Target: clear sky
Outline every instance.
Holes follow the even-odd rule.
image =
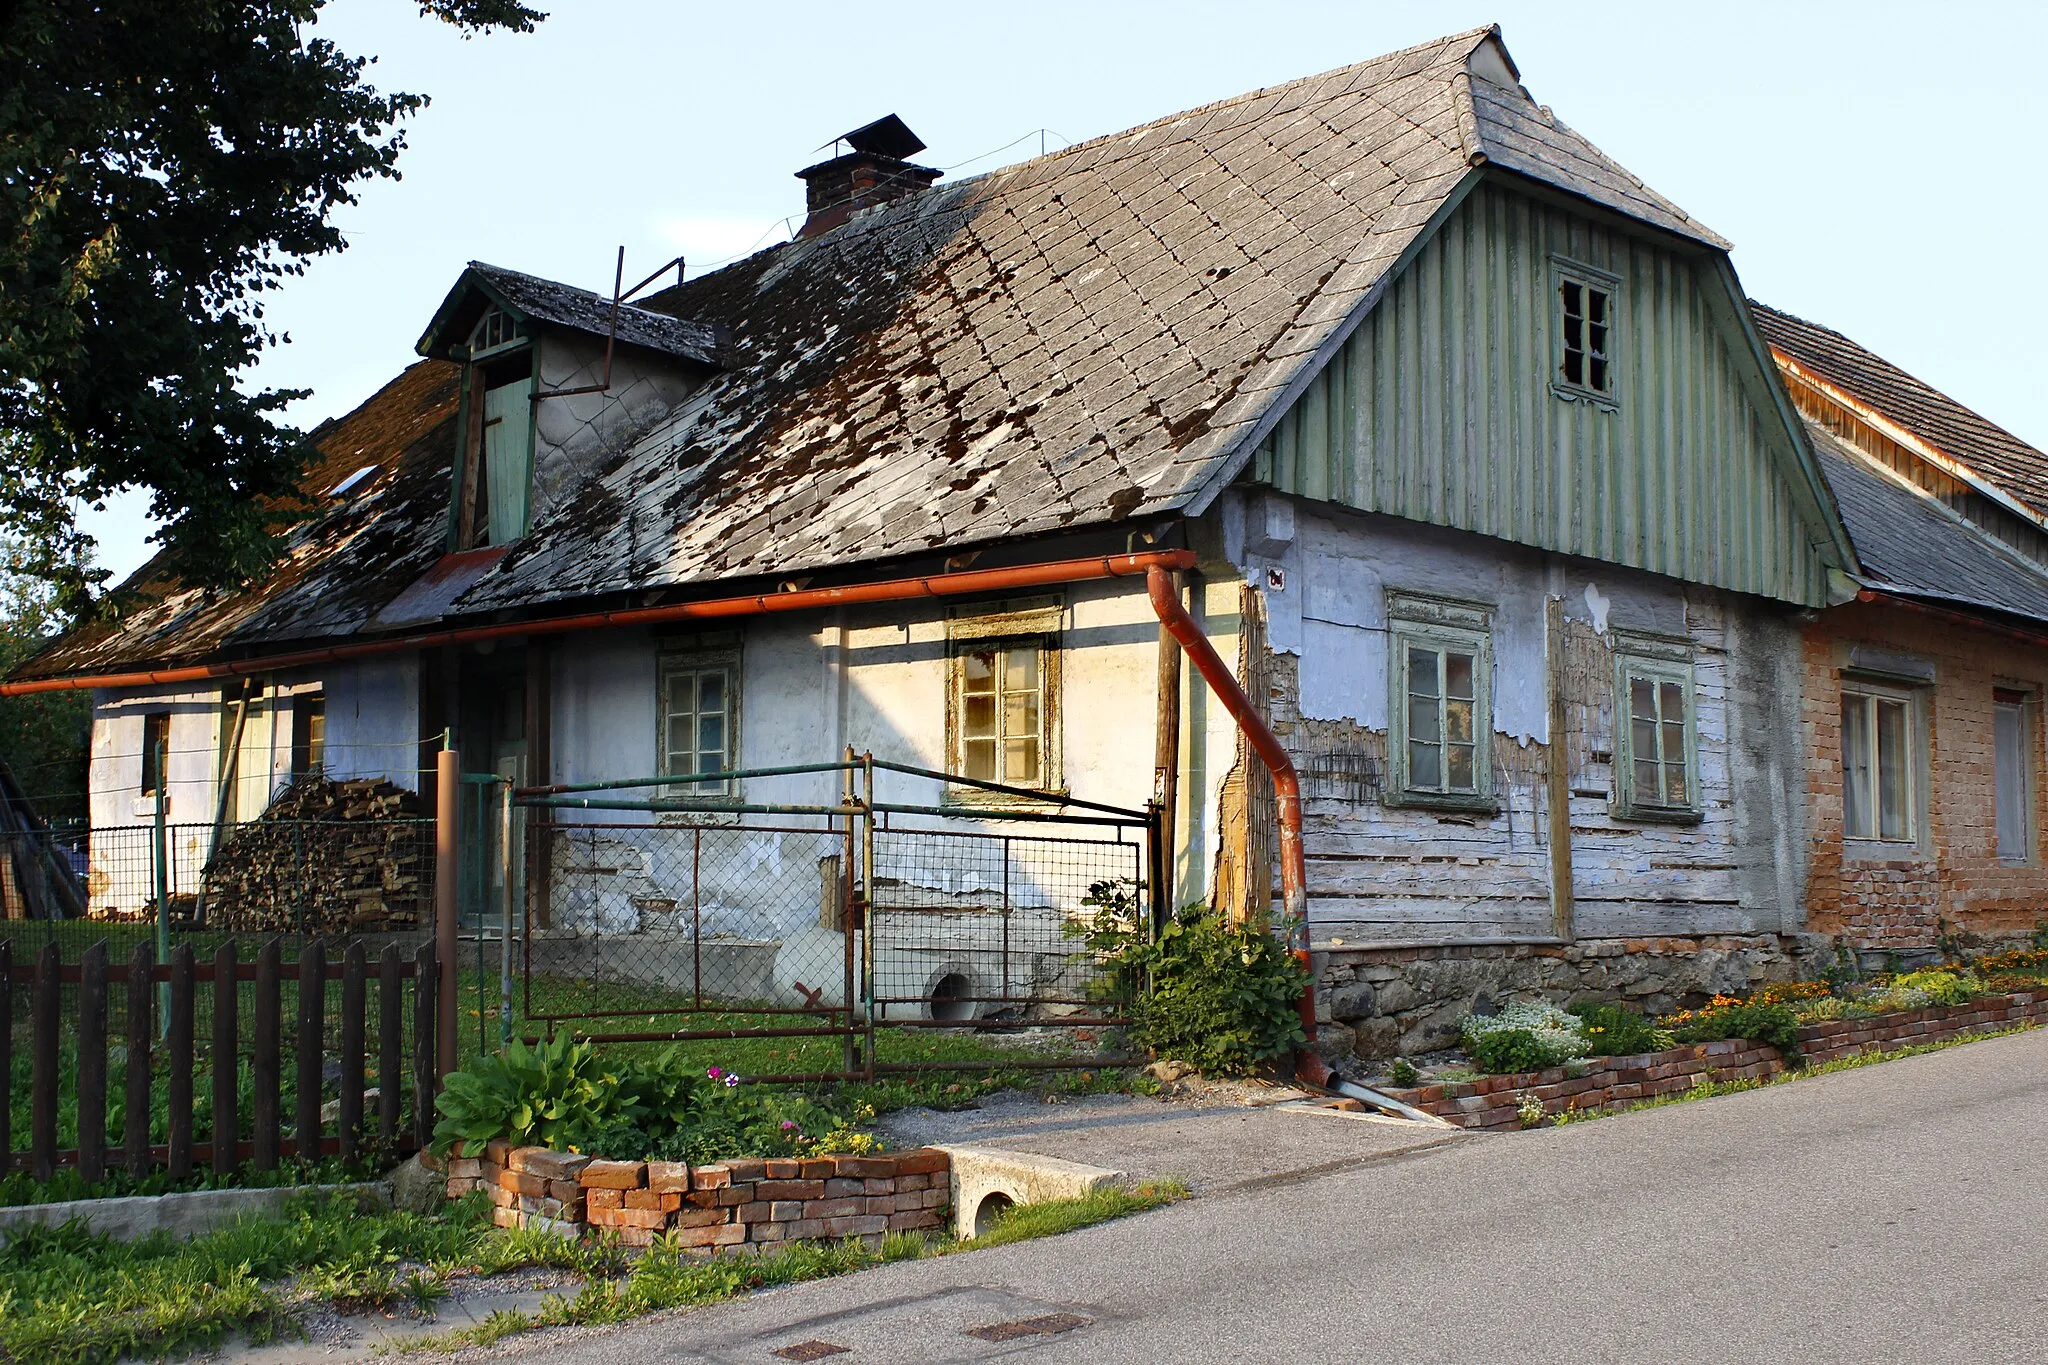
[[[919,160],[968,176],[1037,153],[1041,127],[1051,148],[1453,32],[1498,21],[1530,93],[1649,184],[1736,244],[1734,261],[1751,296],[1838,329],[2038,445],[2048,445],[2043,227],[2047,202],[2033,128],[2048,7],[2035,3],[1726,3],[1716,6],[1513,2],[1179,3],[678,3],[673,0],[559,0],[536,33],[463,41],[403,0],[333,0],[314,33],[378,59],[369,76],[379,87],[429,93],[433,105],[408,125],[401,180],[373,183],[338,220],[351,244],[274,297],[269,316],[292,340],[267,357],[252,382],[315,391],[293,414],[305,424],[348,411],[412,360],[412,346],[465,261],[476,258],[608,292],[617,246],[625,245],[629,283],[681,252],[695,270],[781,238],[803,199],[794,173],[840,132],[896,111],[931,145]],[[106,566],[123,575],[148,555],[137,499],[88,517]]]

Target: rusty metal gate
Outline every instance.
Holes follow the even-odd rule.
[[[934,1044],[935,1032],[1002,1042],[1002,1067],[1096,1066],[1112,1059],[1123,1008],[1110,991],[1104,951],[1090,936],[1110,914],[1150,932],[1160,824],[1156,812],[1063,798],[853,754],[837,762],[502,791],[500,928],[504,966],[499,1014],[505,1033],[573,1032],[603,1041],[779,1040],[775,1070],[750,1069],[755,1079],[816,1080],[992,1065],[988,1050]]]

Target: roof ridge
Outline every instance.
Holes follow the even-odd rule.
[[[1469,38],[1473,49],[1486,38],[1500,36],[1500,25],[1495,24],[1461,31],[1275,85],[1258,88],[1176,112],[1119,130],[1085,139],[1039,157],[1030,158],[967,178],[971,180],[1020,171],[1026,167],[1058,160],[1069,155],[1219,110],[1323,81],[1340,74],[1358,71],[1433,48],[1447,49]]]

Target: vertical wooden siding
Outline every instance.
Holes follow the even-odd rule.
[[[1757,362],[1731,351],[1713,317],[1703,268],[1683,257],[1496,186],[1482,185],[1424,249],[1257,452],[1253,475],[1283,491],[1811,606],[1825,602],[1826,565],[1787,478],[1788,438],[1748,400],[1741,369]],[[1555,307],[1550,286],[1553,255],[1607,271],[1621,280],[1615,343],[1616,411],[1553,396]]]

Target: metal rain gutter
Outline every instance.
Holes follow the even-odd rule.
[[[696,619],[728,619],[848,605],[926,599],[943,599],[1022,588],[1057,585],[1191,568],[1197,557],[1189,550],[1168,550],[1101,556],[814,589],[807,589],[464,627],[199,665],[0,682],[0,696],[102,688],[114,689],[202,682],[468,642],[564,634],[604,628],[629,627]]]
[[[1307,1044],[1295,1056],[1295,1077],[1303,1083],[1344,1095],[1408,1120],[1433,1126],[1453,1127],[1440,1118],[1350,1080],[1331,1068],[1314,1049],[1317,1036],[1314,971],[1307,930],[1306,874],[1299,778],[1288,753],[1182,602],[1166,565],[1147,569],[1148,596],[1157,617],[1235,721],[1250,747],[1269,771],[1274,782],[1279,830],[1283,905],[1293,953],[1309,975],[1298,1006]]]

